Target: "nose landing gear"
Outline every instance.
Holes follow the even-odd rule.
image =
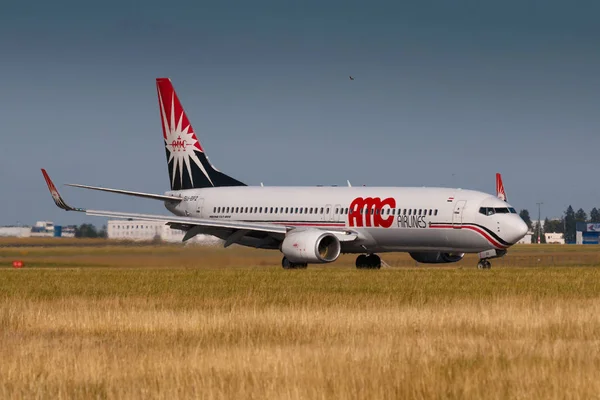
[[[478,270],[479,269],[490,269],[491,267],[491,263],[488,259],[503,257],[508,252],[505,250],[498,250],[492,249],[494,250],[489,250],[482,252],[479,253],[479,256],[480,260],[477,265]]]
[[[380,257],[375,254],[371,254],[367,255],[362,254],[357,257],[356,262],[356,269],[381,269],[381,261]]]

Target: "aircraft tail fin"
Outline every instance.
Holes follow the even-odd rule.
[[[507,197],[505,191],[501,175],[500,173],[496,173],[496,194],[498,198],[504,201],[507,201]]]
[[[229,186],[246,186],[245,184],[217,170],[209,161],[191,125],[169,78],[157,78],[156,80],[160,112],[168,166],[170,179],[171,190],[177,190],[212,187]]]

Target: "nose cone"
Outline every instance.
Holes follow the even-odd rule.
[[[515,217],[511,223],[510,232],[507,239],[510,243],[514,244],[520,240],[526,235],[528,231],[528,227],[526,223],[519,217]]]

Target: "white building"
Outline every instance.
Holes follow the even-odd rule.
[[[27,226],[5,226],[0,228],[0,237],[20,237],[22,238],[31,236],[31,227]]]
[[[165,222],[155,221],[131,220],[109,220],[107,226],[107,235],[108,239],[144,241],[151,241],[157,239],[168,242],[181,242],[185,234],[182,230],[170,228]],[[211,235],[198,235],[189,240],[189,242],[211,244],[221,243],[221,240]]]
[[[76,226],[63,226],[61,229],[61,237],[68,237],[72,238],[75,237]]]
[[[564,235],[561,233],[544,233],[546,242],[548,244],[565,244]]]
[[[0,227],[0,237],[19,237],[23,238],[28,237],[75,237],[75,233],[76,227],[72,225],[70,226],[64,226],[56,225],[51,221],[37,221],[34,226],[8,226]]]
[[[55,236],[55,229],[54,225],[52,221],[37,221],[34,226],[10,226],[0,227],[0,236],[7,237],[18,237],[22,238],[29,237],[51,237]]]
[[[53,221],[37,221],[35,225],[31,229],[31,237],[55,237],[55,229]]]
[[[517,242],[517,244],[531,244],[532,242],[532,236],[533,236],[532,232],[528,232],[522,239]]]

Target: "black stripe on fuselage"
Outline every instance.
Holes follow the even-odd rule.
[[[514,243],[510,243],[504,240],[499,236],[488,228],[484,226],[478,224],[472,223],[464,223],[464,222],[460,224],[456,224],[457,226],[464,225],[469,225],[477,227],[483,230],[491,236],[501,244],[508,247],[514,245]],[[452,222],[431,222],[431,224],[452,225]]]

